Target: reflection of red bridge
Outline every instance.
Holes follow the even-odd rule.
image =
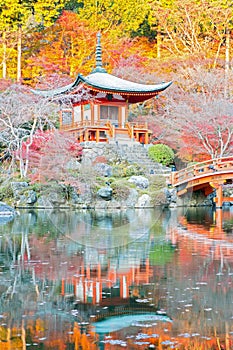
[[[233,201],[233,198],[227,197],[223,197],[223,184],[232,184],[233,174],[233,156],[228,157],[213,159],[190,166],[179,171],[172,173],[171,180],[172,185],[177,188],[177,193],[179,197],[190,191],[194,191],[201,190],[206,196],[211,193],[216,189],[216,207],[221,208],[223,202],[229,201]]]
[[[225,233],[222,229],[222,224],[223,220],[228,214],[221,210],[215,213],[218,216],[219,212],[221,216],[216,218],[216,225],[211,225],[208,229],[205,225],[199,224],[189,223],[185,217],[181,217],[179,221],[181,225],[173,233],[173,241],[179,240],[179,244],[183,247],[182,251],[187,252],[187,249],[190,245],[189,241],[192,240],[192,245],[193,252],[196,252],[202,256],[206,256],[211,255],[213,260],[221,260],[224,258],[226,260],[232,261],[233,251],[233,238]],[[182,240],[178,239],[182,236]]]

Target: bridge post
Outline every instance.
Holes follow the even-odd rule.
[[[222,216],[223,215],[222,210],[216,210],[215,215],[215,222],[216,226],[219,230],[221,233],[222,229],[222,219],[223,221]]]
[[[176,182],[175,179],[176,174],[177,172],[173,170],[170,175],[170,181],[172,185]]]
[[[223,191],[222,186],[220,183],[219,185],[216,189],[216,209],[220,209],[222,208],[223,200]]]

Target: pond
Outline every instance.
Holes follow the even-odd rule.
[[[109,211],[95,210],[20,210],[16,218],[8,222],[4,220],[0,221],[0,349],[7,349],[196,349],[233,349],[233,208],[228,207],[223,210],[214,211],[210,208],[146,209],[134,209]]]

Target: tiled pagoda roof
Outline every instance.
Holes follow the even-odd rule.
[[[96,61],[96,68],[88,76],[84,77],[83,75],[79,74],[74,82],[66,86],[62,87],[52,90],[34,90],[34,93],[44,96],[49,97],[53,97],[58,96],[64,94],[74,94],[78,93],[84,89],[88,91],[95,96],[99,93],[106,94],[106,101],[109,95],[120,95],[122,99],[130,103],[134,103],[141,102],[156,96],[159,92],[163,91],[173,83],[171,81],[167,83],[163,82],[159,84],[152,85],[142,84],[126,80],[107,73],[105,69],[102,66],[100,38],[99,32],[97,36]]]
[[[74,82],[66,86],[51,90],[33,90],[38,94],[46,96],[54,96],[72,92],[75,88],[75,91],[80,84],[83,87],[89,88],[91,90],[101,91],[105,92],[114,93],[139,93],[145,94],[152,93],[152,94],[160,92],[164,90],[171,85],[172,82],[156,84],[157,85],[150,85],[137,83],[116,77],[116,76],[106,73],[96,72],[98,73],[92,73],[85,77],[80,74],[78,76]]]

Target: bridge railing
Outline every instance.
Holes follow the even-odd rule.
[[[225,157],[213,159],[195,164],[188,167],[172,173],[171,176],[171,183],[175,186],[181,183],[188,181],[193,178],[216,172],[222,171],[233,170],[233,156],[228,156],[230,157]]]

